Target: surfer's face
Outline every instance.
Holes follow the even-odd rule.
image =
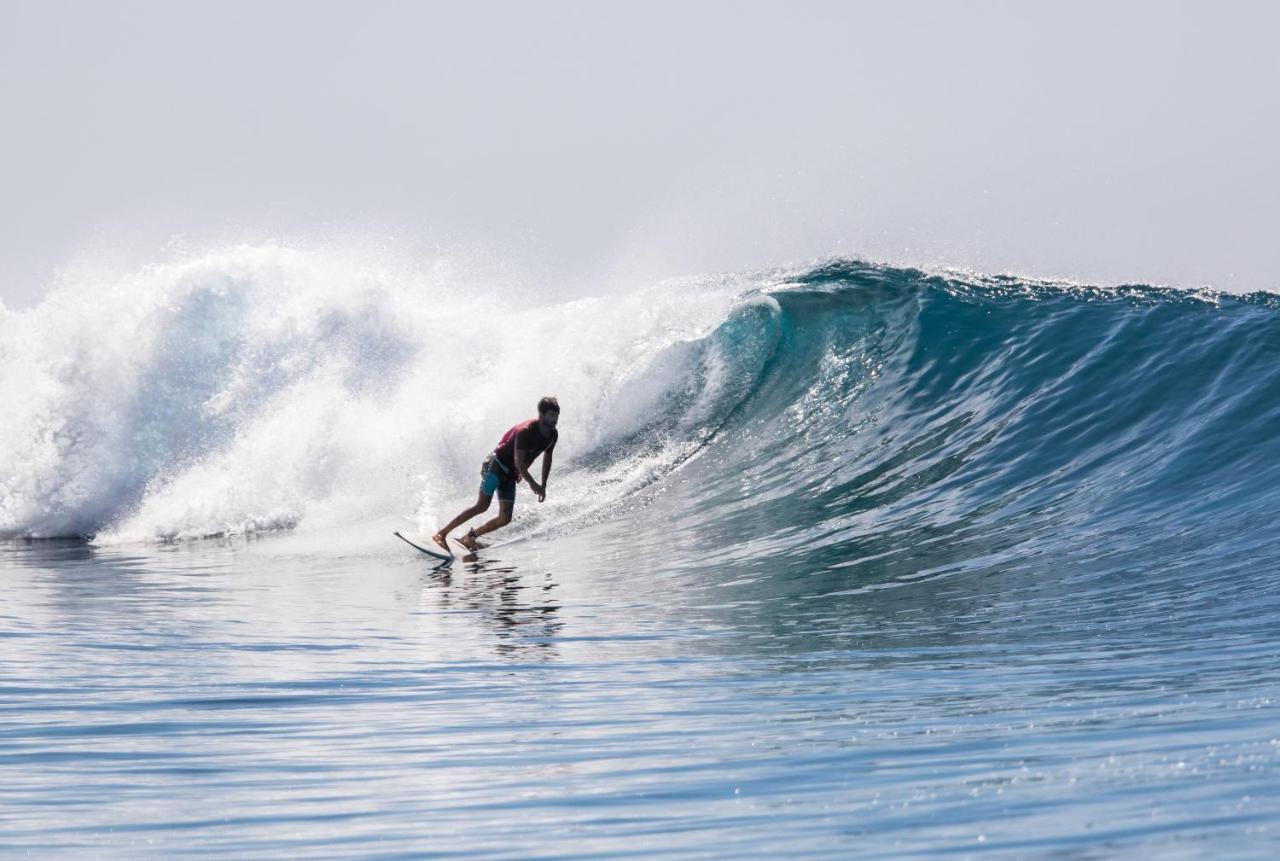
[[[555,428],[559,417],[559,411],[549,410],[540,414],[540,420],[548,427]]]

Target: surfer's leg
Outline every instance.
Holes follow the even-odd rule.
[[[482,525],[473,529],[473,533],[476,537],[489,533],[505,526],[510,522],[513,509],[514,502],[500,499],[499,502],[499,511],[498,515]]]
[[[462,511],[444,527],[432,537],[433,542],[447,550],[446,537],[453,529],[489,508],[492,498],[492,494],[485,494],[482,490],[478,496],[477,501],[474,505]]]
[[[508,524],[511,518],[515,499],[516,485],[514,479],[497,481],[494,487],[499,501],[499,515],[481,526],[473,529],[464,538],[461,543],[469,549],[474,550],[483,547],[475,540],[479,536],[491,532]]]
[[[505,526],[510,522],[514,503],[500,499],[499,506],[499,511],[498,515],[473,531],[477,536],[489,533]]]

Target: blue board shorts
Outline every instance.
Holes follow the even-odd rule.
[[[496,492],[500,501],[508,502],[514,504],[516,492],[516,481],[514,475],[509,474],[493,453],[482,463],[480,493],[491,498]]]

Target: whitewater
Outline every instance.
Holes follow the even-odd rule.
[[[271,243],[194,253],[119,276],[70,278],[33,309],[0,311],[0,773],[0,829],[11,852],[41,856],[464,857],[1271,857],[1280,813],[1280,526],[1280,297],[1139,285],[1099,286],[833,260],[793,269],[697,276],[561,298],[449,264]],[[480,460],[546,394],[563,405],[547,502],[520,491],[507,546],[438,572],[390,533],[429,534],[475,497]]]
[[[0,533],[7,537],[90,537],[102,542],[193,538],[287,528],[332,528],[402,512],[435,513],[439,496],[468,485],[492,436],[525,415],[542,392],[559,392],[576,413],[562,449],[599,462],[637,429],[649,413],[663,411],[677,450],[713,432],[719,411],[746,393],[728,351],[750,348],[715,335],[740,293],[732,278],[681,282],[618,298],[584,299],[540,308],[518,291],[503,296],[438,269],[418,272],[363,266],[364,261],[279,247],[251,247],[149,269],[113,284],[82,284],[57,292],[36,309],[3,317],[3,464]],[[627,487],[674,463],[679,453],[627,453],[627,463],[588,483]],[[571,479],[562,493],[566,509],[579,509],[586,495]]]

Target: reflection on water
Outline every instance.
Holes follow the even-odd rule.
[[[665,545],[658,504],[651,534],[608,526],[552,542],[526,542],[436,571],[397,545],[347,556],[299,556],[282,541],[111,550],[66,543],[11,545],[0,554],[0,829],[18,854],[48,855],[320,857],[416,856],[791,857],[1149,854],[1212,845],[1215,855],[1247,856],[1270,844],[1280,804],[1276,701],[1275,595],[1265,589],[1196,591],[1196,571],[1169,573],[1181,586],[1136,585],[1080,556],[1053,569],[998,551],[969,565],[913,572],[904,558],[880,567],[797,563],[708,562],[693,549]]]
[[[554,591],[556,586],[550,571],[522,575],[517,567],[484,560],[472,555],[461,564],[434,568],[426,576],[422,596],[423,612],[458,613],[473,614],[479,626],[493,634],[496,653],[500,656],[533,661],[553,659],[556,655],[555,640],[565,626],[558,620]]]

